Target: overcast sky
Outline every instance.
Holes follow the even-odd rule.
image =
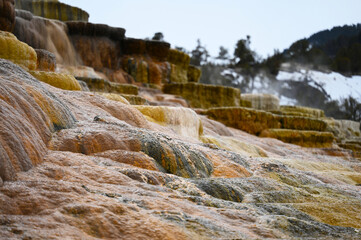
[[[65,3],[82,8],[90,14],[90,22],[97,23],[103,23],[113,26],[126,28],[126,37],[144,38],[153,36],[155,32],[163,32],[165,40],[171,43],[173,47],[178,45],[192,51],[196,45],[198,37],[214,57],[218,54],[219,46],[225,46],[232,54],[237,40],[251,36],[251,48],[264,57],[273,53],[274,49],[282,50],[297,40],[309,36],[318,31],[346,24],[352,24],[361,23],[361,0],[102,0],[59,0]]]

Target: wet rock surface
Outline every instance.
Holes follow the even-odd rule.
[[[5,181],[0,188],[1,235],[7,238],[53,238],[58,239],[82,237],[86,239],[99,238],[204,239],[225,238],[255,239],[266,238],[325,238],[356,239],[360,237],[361,220],[357,210],[361,207],[361,196],[357,184],[361,183],[361,164],[350,157],[333,157],[321,152],[316,152],[292,145],[287,145],[272,139],[263,139],[232,129],[213,121],[204,119],[204,133],[214,137],[226,137],[262,149],[263,156],[254,157],[250,152],[233,153],[231,144],[228,150],[198,141],[196,135],[188,139],[176,134],[167,127],[147,121],[143,114],[129,105],[107,99],[94,93],[65,91],[57,90],[41,83],[15,65],[4,61],[1,78],[4,84],[7,78],[17,79],[17,87],[31,86],[34,90],[26,101],[30,103],[41,96],[49,96],[55,106],[60,103],[66,116],[73,116],[69,124],[52,126],[42,105],[37,109],[45,123],[29,120],[30,130],[40,130],[39,137],[34,133],[28,135],[32,142],[38,139],[37,148],[41,147],[37,163],[12,173],[18,180],[11,182],[6,174],[0,177]],[[8,123],[12,126],[21,126],[13,120]],[[28,118],[37,114],[27,110]],[[17,96],[25,97],[28,95],[13,93]],[[30,155],[25,151],[21,159]],[[2,109],[7,105],[1,99]],[[7,139],[0,144],[13,142]],[[11,85],[6,83],[8,92]],[[1,163],[5,162],[2,154]]]
[[[29,170],[33,166],[42,162],[43,158],[46,153],[46,146],[51,138],[51,133],[58,129],[70,127],[74,122],[74,118],[68,108],[43,85],[19,67],[7,61],[0,59],[1,103],[1,135],[1,160],[0,177],[4,180],[12,180],[16,179],[16,172]]]
[[[1,58],[7,58],[16,64],[0,58],[0,238],[9,239],[361,239],[361,233],[361,163],[358,158],[360,130],[356,123],[325,118],[321,110],[298,107],[282,107],[274,113],[240,107],[240,92],[233,89],[196,84],[199,72],[189,66],[189,55],[169,48],[169,44],[164,42],[124,38],[124,29],[113,28],[100,24],[73,22],[67,24],[34,16],[29,12],[17,10],[16,35],[31,46],[53,52],[53,56],[42,50],[33,51],[9,33],[0,32],[0,44],[10,40],[12,48],[1,45]],[[170,91],[180,86],[187,91],[173,93],[184,97],[163,93],[159,86],[171,82],[183,82],[179,84],[168,84]],[[58,64],[55,70],[84,78],[80,82],[53,71],[54,56]],[[49,10],[53,4],[60,6],[58,1],[40,1],[41,9]],[[135,83],[152,88],[116,84],[108,81]],[[259,138],[258,134],[275,135],[270,138]],[[13,50],[19,47],[26,57]],[[44,72],[34,71],[37,65]],[[86,49],[95,51],[87,54]],[[253,101],[243,100],[249,104]]]

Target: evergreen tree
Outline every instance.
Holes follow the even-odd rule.
[[[197,41],[197,45],[195,49],[191,51],[191,58],[190,62],[191,64],[196,66],[200,66],[206,63],[207,63],[209,57],[210,55],[204,45],[203,47],[199,38]]]
[[[236,47],[234,52],[235,62],[236,60],[236,65],[242,67],[248,67],[254,64],[255,64],[255,60],[254,55],[255,55],[250,49],[250,36],[247,36],[247,39],[241,39],[237,42]]]
[[[229,56],[228,49],[227,49],[222,46],[220,46],[219,52],[219,56],[218,54],[217,59],[225,60],[229,59]]]
[[[163,41],[164,41],[164,37],[163,33],[159,32],[158,32],[156,33],[155,33],[152,39],[152,40]]]

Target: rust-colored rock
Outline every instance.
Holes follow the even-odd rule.
[[[67,28],[66,24],[61,22],[34,16],[29,12],[21,10],[16,10],[16,20],[15,27],[13,32],[16,37],[22,42],[26,43],[35,49],[44,49],[54,54],[55,54],[57,63],[62,64],[71,65],[76,66],[80,61],[77,56],[73,46],[67,34]]]
[[[56,58],[54,54],[48,51],[41,49],[35,49],[35,51],[37,55],[37,70],[40,71],[50,71],[54,72],[56,67]]]
[[[18,171],[26,171],[43,160],[43,157],[46,153],[46,146],[51,137],[51,131],[69,127],[73,124],[74,119],[72,115],[63,103],[55,96],[48,91],[43,85],[17,66],[4,60],[0,60],[0,82],[0,97],[1,108],[0,127],[0,177],[4,180],[14,180]]]
[[[246,108],[238,107],[231,107],[227,108],[214,108],[208,109],[205,113],[208,117],[212,119],[220,122],[230,127],[232,127],[248,132],[248,133],[257,135],[261,133],[263,130],[271,128],[280,128],[280,122],[276,116],[268,112]]]
[[[3,31],[12,32],[14,28],[15,22],[15,11],[14,0],[0,0],[0,30]]]

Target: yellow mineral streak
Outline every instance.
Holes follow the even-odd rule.
[[[188,81],[188,74],[187,74],[190,61],[190,56],[187,54],[183,52],[179,51],[175,49],[170,49],[168,55],[168,61],[171,65],[170,82],[179,83],[187,83]]]
[[[66,90],[80,91],[81,87],[77,80],[72,76],[70,75],[51,72],[35,71],[30,71],[31,76],[32,75],[40,81],[44,82],[48,84],[61,89]]]
[[[110,100],[120,102],[127,105],[131,105],[130,104],[125,98],[118,94],[110,93],[106,93],[98,92],[97,94],[101,95],[105,97]]]
[[[11,61],[14,63],[19,65],[26,70],[35,70],[37,66],[37,55],[34,49],[22,42],[17,39],[13,34],[8,32],[0,31],[0,58],[6,59]]]
[[[281,106],[280,109],[281,113],[287,115],[293,115],[304,116],[308,117],[309,116],[317,118],[325,117],[324,111],[319,109],[312,108],[300,106]]]
[[[198,139],[203,133],[203,129],[201,121],[197,114],[192,110],[188,108],[176,107],[154,106],[133,106],[137,109],[144,115],[146,116],[148,120],[156,123],[160,125],[169,127],[178,134],[182,136],[195,138]]]
[[[266,137],[275,138],[284,142],[294,144],[305,147],[318,148],[327,148],[332,146],[334,138],[333,134],[329,132],[306,131],[297,130],[283,129],[270,129],[262,131],[259,137]]]
[[[230,151],[232,151],[246,156],[255,157],[267,157],[267,154],[259,147],[254,145],[237,139],[233,137],[219,136],[215,137],[215,136],[206,135],[201,137],[201,142],[209,144],[213,144],[220,148]]]

